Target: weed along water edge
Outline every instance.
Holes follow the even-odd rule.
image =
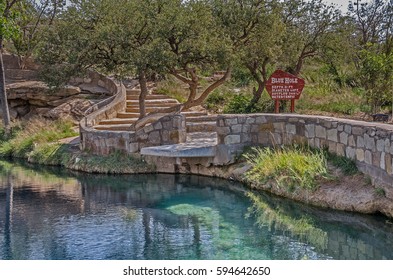
[[[239,183],[218,179],[196,176],[163,174],[108,176],[65,172],[55,168],[28,166],[1,160],[0,169],[0,259],[20,259],[24,260],[41,259],[72,259],[76,260],[91,259],[145,259],[149,260],[164,259],[326,259],[393,259],[393,226],[384,217],[359,215],[316,208],[250,190]]]

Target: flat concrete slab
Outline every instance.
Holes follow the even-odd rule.
[[[190,158],[211,157],[215,157],[216,153],[217,139],[217,133],[205,133],[199,132],[197,133],[188,133],[186,143],[143,148],[141,150],[141,154],[144,155],[164,157],[179,158]]]

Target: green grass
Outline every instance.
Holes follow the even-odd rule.
[[[248,153],[243,156],[252,167],[246,174],[246,178],[250,181],[260,182],[264,184],[272,180],[275,181],[278,187],[292,189],[299,187],[303,189],[314,190],[318,187],[318,180],[324,178],[328,177],[327,161],[324,152],[315,150],[306,147],[290,146],[292,147],[278,148],[274,149],[270,148],[253,148],[251,153]]]
[[[354,160],[347,158],[343,156],[339,156],[335,154],[329,153],[326,149],[324,152],[327,159],[327,160],[335,166],[343,171],[344,175],[348,175],[348,176],[357,174],[359,172],[355,162]]]
[[[58,143],[43,143],[31,151],[28,158],[30,162],[41,164],[52,165],[59,165],[66,166],[71,159],[71,154],[68,152],[67,145],[62,144]]]
[[[78,135],[76,131],[75,133],[73,122],[66,120],[51,121],[43,119],[34,119],[27,122],[14,123],[8,136],[5,132],[4,129],[0,128],[0,157],[26,158],[29,162],[47,165],[53,165],[64,166],[68,168],[90,172],[118,174],[123,173],[154,172],[154,167],[147,164],[142,160],[133,156],[124,154],[118,151],[112,153],[108,156],[100,156],[79,152],[70,152],[69,145],[59,143],[58,140]]]
[[[26,122],[16,123],[12,125],[10,134],[6,135],[3,128],[0,131],[0,157],[7,157],[28,158],[33,151],[34,157],[38,157],[38,150],[42,151],[46,154],[50,152],[49,150],[52,150],[56,147],[47,147],[48,143],[54,143],[61,139],[78,135],[78,133],[73,129],[74,125],[70,120],[63,120],[51,121],[43,119],[37,118]]]
[[[184,103],[187,99],[189,92],[187,88],[185,88],[186,85],[179,82],[173,78],[172,77],[168,77],[168,78],[158,83],[155,93],[158,94],[166,95],[177,100],[181,103]]]

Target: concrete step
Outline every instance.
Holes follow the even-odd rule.
[[[216,132],[216,128],[217,128],[216,122],[198,122],[200,123],[187,122],[187,131],[188,133],[203,132]]]
[[[146,100],[145,103],[146,106],[171,106],[179,104],[177,101],[173,100],[164,99],[162,100]],[[127,106],[138,106],[139,108],[139,101],[135,100],[130,100],[132,101],[126,101]]]
[[[105,125],[122,124],[129,124],[129,125],[137,121],[139,119],[137,118],[114,118],[112,119],[104,120],[99,123],[99,125]]]
[[[121,112],[117,114],[117,118],[123,118],[127,119],[132,118],[139,118],[139,114],[140,116],[139,112],[137,113],[133,113]]]
[[[93,127],[97,130],[114,131],[130,131],[130,125],[124,124],[114,124],[110,125],[97,125]]]
[[[140,89],[135,89],[136,88],[132,89],[126,89],[127,96],[128,95],[135,95],[139,96],[139,95],[141,91]]]
[[[139,113],[139,107],[126,107],[126,113]],[[146,112],[147,113],[148,113],[156,111],[158,109],[163,109],[168,108],[170,107],[159,107],[161,108],[153,107],[147,107],[145,108]]]
[[[217,118],[217,115],[204,115],[200,116],[186,116],[186,118],[187,122],[191,122],[195,123],[200,122],[216,122]]]
[[[170,99],[172,99],[165,95],[152,94],[148,94],[150,95],[147,95],[146,100],[155,100]],[[139,93],[138,95],[134,94],[127,94],[127,100],[139,100]],[[174,98],[173,100],[175,100]]]
[[[139,113],[139,107],[128,107],[127,105],[126,109],[126,113]],[[167,106],[165,107],[158,107],[160,108],[154,107],[146,107],[146,109],[145,109],[147,113],[153,112],[157,110],[158,109],[170,108]]]

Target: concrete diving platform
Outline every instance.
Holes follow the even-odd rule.
[[[199,132],[195,133],[187,133],[187,141],[184,143],[151,147],[142,148],[140,153],[143,155],[163,157],[180,158],[193,158],[214,157],[216,156],[217,136],[215,132],[208,133],[204,132]]]

